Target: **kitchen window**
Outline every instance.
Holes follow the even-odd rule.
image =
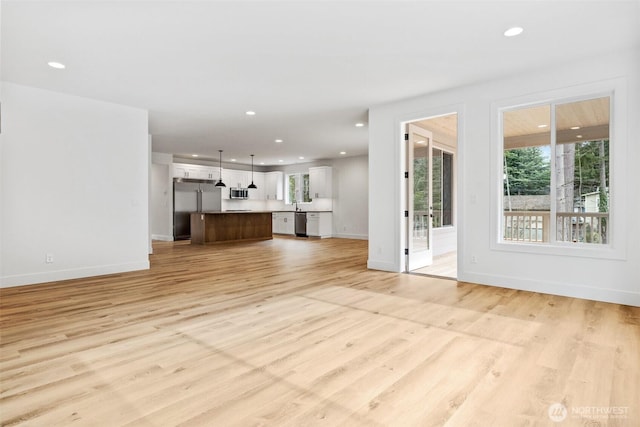
[[[309,203],[312,201],[309,193],[309,173],[298,173],[296,174],[288,174],[286,181],[286,192],[287,198],[285,202],[286,204],[303,203]]]
[[[519,243],[539,245],[564,245],[569,244],[587,246],[607,245],[611,243],[611,228],[610,207],[612,203],[612,193],[610,189],[610,151],[612,143],[610,136],[611,109],[612,95],[556,101],[522,107],[501,109],[502,168],[501,179],[502,195],[500,202],[502,209],[499,234],[500,241],[507,243]]]

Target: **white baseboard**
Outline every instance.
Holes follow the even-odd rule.
[[[367,263],[367,268],[369,269],[385,271],[392,272],[399,272],[399,271],[393,263],[384,262],[368,260]]]
[[[172,241],[174,240],[173,236],[169,235],[156,234],[152,234],[152,240],[165,241]]]
[[[89,267],[83,268],[62,270],[28,274],[21,275],[5,276],[0,279],[1,287],[10,287],[28,285],[72,279],[89,277],[149,269],[151,264],[147,260],[137,262]]]
[[[486,285],[533,292],[591,300],[597,301],[614,303],[640,307],[640,293],[613,289],[599,288],[568,283],[532,280],[506,276],[487,275],[480,273],[465,273],[461,272],[461,276],[457,281],[461,281]]]
[[[331,236],[335,238],[351,239],[364,240],[368,240],[368,235],[362,234],[354,234],[338,233]]]

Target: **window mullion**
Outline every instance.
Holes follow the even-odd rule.
[[[556,243],[557,237],[557,223],[556,216],[557,208],[556,185],[557,181],[556,162],[556,138],[557,134],[556,129],[556,104],[552,103],[550,107],[550,154],[550,189],[549,193],[550,201],[549,236],[549,244],[553,244]]]

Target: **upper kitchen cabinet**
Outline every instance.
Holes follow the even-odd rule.
[[[223,172],[223,181],[228,187],[233,188],[247,188],[249,182],[250,176],[250,171],[225,169]]]
[[[197,176],[198,172],[198,167],[195,165],[184,164],[180,164],[174,163],[173,166],[173,178],[187,178],[198,179]]]
[[[213,180],[217,181],[219,179],[220,173],[220,168],[203,166],[200,171],[201,177],[200,179]]]
[[[279,171],[272,172],[266,172],[264,175],[264,185],[265,191],[264,195],[267,200],[283,200],[283,196],[284,194],[283,190],[284,176],[283,172]]]
[[[315,167],[309,168],[309,191],[311,199],[326,198],[332,198],[332,168],[327,166],[322,166],[320,167]]]
[[[204,180],[218,180],[219,176],[219,168],[211,167],[207,166],[186,164],[174,163],[173,166],[173,177],[176,178],[201,179]]]

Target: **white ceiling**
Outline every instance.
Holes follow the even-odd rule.
[[[196,153],[217,161],[219,148],[224,150],[223,159],[237,158],[239,163],[249,163],[253,153],[257,164],[276,165],[281,158],[285,164],[338,157],[341,150],[353,155],[367,153],[368,127],[356,128],[355,122],[366,122],[369,106],[534,69],[540,69],[614,50],[640,45],[640,1],[386,1],[140,1],[1,1],[1,66],[2,80],[148,109],[154,150],[186,156]],[[525,28],[523,35],[505,39],[503,31],[514,24]],[[48,61],[63,62],[67,69],[58,71],[47,66]],[[257,114],[251,118],[244,113],[253,109]]]

